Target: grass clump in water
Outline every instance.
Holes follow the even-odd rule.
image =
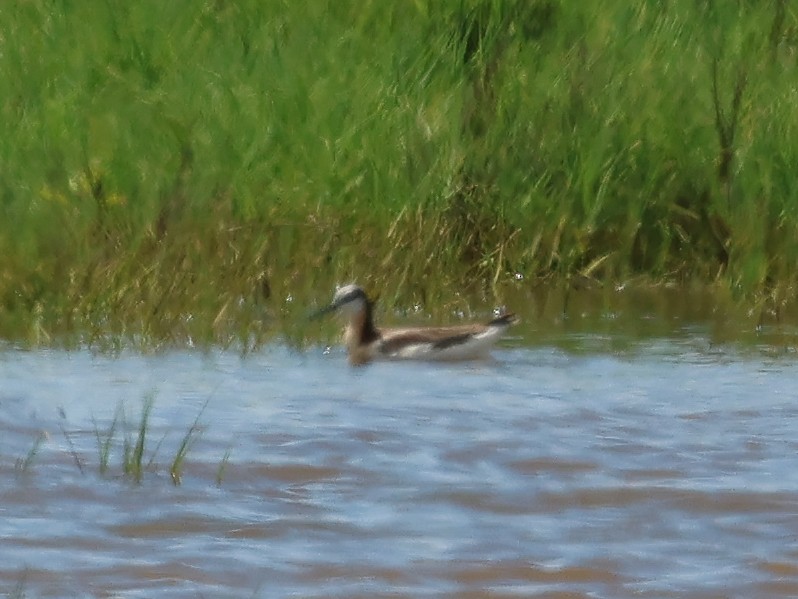
[[[106,476],[110,470],[112,452],[117,443],[117,431],[122,430],[121,469],[124,476],[137,484],[141,484],[145,473],[156,468],[155,460],[166,435],[161,438],[152,450],[149,459],[145,459],[151,430],[150,420],[154,403],[154,394],[148,394],[143,401],[138,425],[132,429],[128,426],[124,405],[119,405],[107,430],[102,431],[94,418],[93,423],[98,455],[98,468],[100,476]],[[170,463],[169,471],[171,479],[176,486],[181,484],[185,461],[190,449],[202,430],[200,419],[207,405],[207,401],[192,424],[187,430],[181,440]]]
[[[119,404],[107,429],[102,429],[93,416],[92,423],[97,453],[97,465],[99,476],[106,477],[112,472],[114,451],[119,453],[119,467],[123,477],[138,485],[142,483],[146,473],[157,471],[156,459],[167,434],[166,432],[150,451],[151,420],[155,397],[154,393],[149,393],[143,399],[138,424],[129,426],[123,403]],[[205,428],[200,421],[208,404],[207,400],[174,449],[174,455],[169,462],[169,476],[176,487],[182,483],[185,465],[190,450]],[[46,431],[40,431],[25,456],[15,459],[14,468],[18,475],[28,474],[33,470],[43,445],[50,438]],[[73,439],[73,435],[61,422],[60,427],[67,445],[68,451],[81,474],[85,474],[85,463]],[[220,487],[231,451],[227,449],[216,472],[216,484]],[[67,419],[63,409],[59,408],[62,420]],[[117,437],[121,431],[121,440]]]

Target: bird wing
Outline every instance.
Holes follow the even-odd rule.
[[[486,329],[485,325],[462,325],[464,326],[390,329],[381,330],[382,335],[381,350],[385,353],[393,353],[399,349],[409,346],[426,344],[431,346],[440,345],[444,347],[460,342]]]
[[[501,334],[505,328],[517,320],[513,314],[506,314],[485,324],[473,324],[452,326],[388,329],[382,330],[378,348],[379,352],[386,356],[429,355],[438,354],[442,357],[451,353],[457,354],[462,351],[470,354],[472,345],[474,350],[482,350],[494,342]]]

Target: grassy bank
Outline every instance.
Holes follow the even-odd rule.
[[[8,84],[0,97],[0,336],[44,341],[63,332],[141,338],[258,341],[294,319],[337,281],[357,279],[384,290],[390,304],[430,303],[470,280],[472,291],[501,296],[503,285],[580,279],[615,284],[633,280],[707,283],[745,300],[792,301],[798,292],[798,87],[798,13],[787,0],[755,3],[678,0],[656,6],[613,0],[590,4],[552,0],[359,2],[246,1],[234,3],[103,2],[94,4],[35,0],[0,4],[0,75]]]

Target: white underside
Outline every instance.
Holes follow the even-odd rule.
[[[417,343],[404,346],[391,353],[375,352],[374,359],[393,360],[457,361],[479,359],[488,357],[490,350],[506,330],[506,327],[492,327],[484,331],[476,334],[466,341],[444,348],[438,348],[432,343]]]

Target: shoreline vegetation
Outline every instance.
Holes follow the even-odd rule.
[[[275,335],[301,337],[297,322],[338,283],[356,280],[381,293],[381,304],[389,308],[419,306],[432,316],[556,288],[560,297],[583,287],[607,297],[624,288],[706,289],[756,322],[793,313],[798,291],[798,13],[788,0],[724,2],[685,0],[654,4],[609,0],[598,4],[545,0],[301,2],[297,1],[74,3],[33,0],[0,4],[0,76],[9,84],[0,99],[0,338],[46,344],[69,338],[92,341],[107,336],[147,342],[259,343]]]

